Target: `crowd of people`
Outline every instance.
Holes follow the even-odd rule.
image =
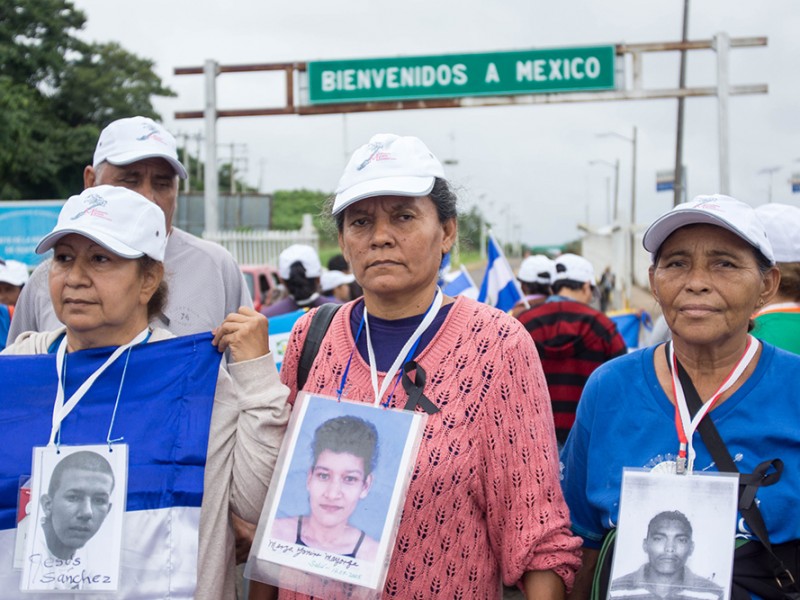
[[[663,214],[645,231],[644,248],[651,253],[650,286],[669,339],[631,352],[608,314],[615,279],[607,268],[598,281],[591,260],[575,254],[526,257],[517,272],[523,298],[508,314],[463,296],[447,297],[439,287],[442,264],[458,239],[457,198],[439,160],[418,137],[377,134],[353,153],[325,210],[337,233],[341,253],[324,268],[311,246],[292,245],[279,254],[278,272],[285,297],[255,312],[236,263],[228,252],[172,226],[179,180],[186,177],[173,137],[160,124],[143,117],[116,120],[103,129],[81,190],[65,202],[55,227],[37,246],[36,253],[54,252],[29,275],[26,266],[0,260],[0,339],[9,338],[3,355],[54,355],[53,377],[60,382],[73,353],[113,350],[109,362],[140,346],[205,332],[222,356],[209,424],[202,500],[189,562],[197,574],[184,588],[152,589],[152,597],[308,599],[307,590],[252,580],[246,587],[236,567],[249,557],[290,416],[302,392],[427,416],[385,568],[383,598],[498,598],[503,586],[516,587],[528,598],[682,598],[695,593],[736,599],[793,597],[800,521],[793,509],[800,490],[795,452],[800,410],[789,383],[800,373],[800,209],[784,205],[752,206],[723,195],[700,196]],[[281,543],[322,550],[353,560],[375,561],[382,543],[349,522],[350,514],[371,489],[378,446],[376,428],[350,416],[328,420],[316,430],[306,485],[311,510],[275,520],[273,531]],[[611,556],[631,550],[615,546],[624,470],[628,467],[690,478],[699,473],[734,472],[741,477],[740,516],[721,535],[738,539],[730,582],[717,579],[691,563],[697,537],[708,534],[673,504],[653,514],[642,545],[649,562],[608,584]],[[139,531],[131,520],[123,538],[122,591],[134,594],[155,531]],[[289,337],[279,372],[269,346],[269,318],[303,310]],[[314,598],[351,598],[352,584],[324,576],[314,581]],[[110,506],[108,489],[100,501],[86,500],[74,518],[101,525]],[[92,535],[69,547],[58,546],[61,560],[71,561]],[[54,409],[52,436],[71,413]],[[340,308],[321,326],[322,306],[332,304]],[[35,437],[13,443],[43,446]],[[41,503],[51,506],[57,485]],[[147,385],[158,390],[158,372]],[[673,502],[667,482],[662,497]]]

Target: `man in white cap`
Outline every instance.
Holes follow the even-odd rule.
[[[187,178],[187,172],[179,160],[175,138],[159,124],[149,118],[138,116],[115,120],[101,132],[91,164],[84,168],[84,188],[107,184],[124,187],[136,191],[158,205],[164,211],[169,237],[164,260],[169,291],[164,313],[157,318],[160,326],[179,336],[209,331],[220,324],[229,313],[236,312],[240,306],[252,307],[252,301],[238,266],[229,252],[217,244],[204,241],[171,225],[177,204],[178,180]],[[46,261],[33,272],[19,299],[9,334],[10,341],[24,331],[49,331],[59,326],[51,305],[47,282],[50,261]]]
[[[554,260],[555,273],[552,285],[553,293],[545,302],[519,315],[518,318],[532,336],[540,355],[551,398],[557,439],[561,447],[564,443],[575,420],[576,409],[584,386],[590,374],[603,363],[627,352],[626,346],[614,323],[604,314],[590,306],[596,290],[595,276],[593,266],[586,258],[573,254],[563,254]]]
[[[554,277],[554,263],[550,258],[544,255],[539,254],[526,257],[522,262],[517,275],[522,291],[526,296],[511,309],[511,315],[517,317],[530,308],[544,302],[551,294],[551,287]]]

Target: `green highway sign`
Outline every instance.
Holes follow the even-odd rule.
[[[615,46],[600,46],[513,51],[491,53],[308,62],[309,96],[311,104],[358,102],[373,102],[473,96],[487,96],[585,91],[612,90],[615,86]]]

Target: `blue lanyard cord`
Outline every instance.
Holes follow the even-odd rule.
[[[111,435],[114,424],[123,386],[132,347],[129,347],[127,352],[119,387],[118,391],[107,436],[107,441],[109,448],[109,452],[113,451],[111,447],[113,443],[124,441],[124,436],[112,440]]]
[[[365,323],[365,320],[363,314],[355,337],[355,342],[350,354],[344,371],[341,378],[339,387],[337,390],[337,401],[340,401],[346,382],[354,353],[357,347],[357,343]]]

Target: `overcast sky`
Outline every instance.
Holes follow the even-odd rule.
[[[561,243],[578,237],[577,223],[601,226],[607,222],[607,180],[615,175],[613,169],[590,160],[620,161],[620,204],[623,218],[629,218],[632,144],[618,138],[596,136],[607,131],[630,136],[634,125],[639,129],[637,222],[644,226],[672,205],[672,192],[655,193],[656,171],[674,166],[677,100],[658,100],[397,111],[321,116],[282,116],[220,119],[217,127],[221,160],[230,156],[229,144],[248,157],[246,179],[265,192],[303,187],[328,192],[334,190],[348,154],[375,133],[388,132],[421,137],[441,160],[458,161],[446,172],[460,186],[464,209],[480,203],[493,217],[497,236],[530,244]],[[174,67],[201,66],[206,59],[231,64],[487,52],[600,44],[679,41],[683,3],[679,0],[570,0],[560,3],[526,0],[406,0],[402,2],[338,0],[300,0],[296,2],[184,0],[75,0],[89,18],[83,37],[96,41],[118,41],[128,50],[155,61],[157,74],[179,95],[156,101],[167,127],[178,135],[202,132],[202,120],[174,120],[174,112],[203,109],[203,76],[174,76]],[[800,14],[796,0],[692,0],[689,23],[689,39],[708,39],[721,30],[733,37],[768,36],[768,47],[731,50],[731,84],[769,84],[769,94],[731,97],[730,106],[731,194],[756,206],[768,200],[770,178],[761,169],[774,168],[772,201],[800,204],[800,194],[792,195],[788,182],[791,172],[800,170],[800,134],[798,60],[800,53]],[[715,98],[687,99],[684,150],[689,195],[717,192],[719,185],[717,112]],[[224,74],[216,80],[219,109],[279,106],[283,100],[282,80],[262,74]],[[678,53],[650,55],[644,61],[644,86],[650,88],[678,87]],[[688,53],[687,86],[715,86],[715,55],[711,50]]]

